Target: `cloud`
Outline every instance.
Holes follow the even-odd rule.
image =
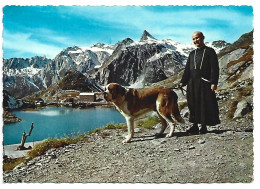
[[[96,42],[109,43],[114,43],[128,37],[138,41],[145,29],[158,39],[164,39],[169,38],[181,43],[191,43],[191,34],[195,31],[200,30],[204,32],[207,41],[222,40],[229,42],[233,42],[239,38],[242,34],[248,32],[253,29],[253,14],[249,7],[246,11],[242,7],[228,6],[214,6],[210,7],[206,6],[131,6],[64,6],[52,7],[51,5],[46,7],[41,7],[41,10],[27,12],[26,18],[21,16],[21,20],[8,20],[6,16],[3,38],[3,44],[5,55],[9,52],[13,53],[39,55],[45,55],[48,57],[53,57],[59,53],[61,49],[74,45],[83,46],[89,46]],[[44,10],[48,12],[47,16],[43,14]],[[18,12],[17,15],[23,15]]]
[[[90,19],[97,23],[102,23],[105,25],[109,25],[115,28],[120,27],[126,29],[124,30],[130,29],[134,32],[148,30],[152,35],[164,38],[178,37],[177,41],[184,43],[190,42],[190,36],[194,30],[201,30],[209,34],[214,34],[214,36],[208,36],[208,40],[218,40],[224,37],[230,41],[234,41],[241,35],[246,32],[250,32],[246,29],[252,28],[252,13],[246,14],[238,8],[234,6],[208,6],[196,7],[182,6],[184,7],[172,6],[165,7],[157,6],[153,7],[145,6],[135,6],[137,7],[130,6],[106,7],[68,7],[62,10],[62,14],[71,15],[75,15],[81,18]],[[227,32],[231,30],[236,30],[240,32],[235,36],[232,34],[235,32]],[[242,28],[246,28],[243,31]]]
[[[6,30],[3,34],[4,38],[3,43],[3,48],[6,49],[11,49],[19,54],[32,54],[32,56],[38,55],[41,56],[45,56],[51,58],[52,58],[56,55],[61,51],[61,48],[57,46],[39,42],[39,41],[31,39],[31,34],[27,33],[10,33],[7,31]]]

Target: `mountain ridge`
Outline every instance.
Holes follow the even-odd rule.
[[[100,43],[94,44],[90,47],[77,47],[79,46],[68,47],[64,49],[53,59],[41,58],[47,62],[45,63],[37,62],[41,65],[35,66],[34,70],[28,68],[32,67],[17,68],[8,65],[15,59],[4,59],[4,89],[17,98],[22,98],[40,90],[46,89],[60,80],[64,77],[67,71],[78,71],[90,78],[94,78],[97,82],[103,85],[111,81],[122,81],[122,84],[136,86],[139,82],[141,86],[161,80],[170,75],[178,72],[185,63],[185,60],[189,52],[195,48],[191,45],[184,45],[169,39],[165,40],[156,40],[151,34],[145,30],[141,38],[148,38],[153,40],[144,40],[136,42],[129,38],[127,38],[113,45],[108,45]],[[120,70],[117,66],[124,68],[124,75],[120,74]],[[24,63],[24,59],[15,58],[19,60]],[[133,72],[127,71],[127,69],[134,69]],[[24,90],[25,86],[29,89],[31,90]],[[143,66],[145,60],[147,66]],[[127,64],[121,62],[126,60]],[[114,77],[113,74],[119,75]],[[16,83],[20,83],[20,85],[16,85]]]

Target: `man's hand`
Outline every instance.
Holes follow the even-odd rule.
[[[179,83],[178,86],[180,88],[184,87],[183,86],[183,83]]]
[[[214,91],[217,89],[217,85],[213,84],[211,86],[211,90]]]

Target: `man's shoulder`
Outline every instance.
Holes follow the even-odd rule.
[[[196,49],[190,51],[189,55],[190,57],[190,55],[195,53]]]
[[[213,53],[216,53],[215,49],[211,47],[205,45],[204,48],[206,48],[206,51]],[[196,49],[192,50],[189,54],[189,56],[193,55],[195,53]]]
[[[216,52],[214,48],[207,46],[205,46],[206,49],[212,52]]]

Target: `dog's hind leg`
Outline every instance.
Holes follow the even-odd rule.
[[[165,119],[161,116],[159,112],[157,112],[158,116],[160,119],[162,124],[161,129],[159,133],[155,134],[156,138],[157,137],[163,136],[162,135],[164,132],[167,126],[167,123]]]
[[[134,134],[134,118],[132,117],[127,117],[126,119],[128,131],[128,136],[127,134],[125,141],[124,139],[123,143],[129,143],[131,140]]]
[[[168,123],[170,127],[170,131],[166,136],[167,138],[173,136],[173,135],[175,128],[176,124],[174,120],[172,118],[170,113],[166,113],[158,111],[159,116],[161,120],[163,119],[165,124],[162,125],[161,134],[162,134],[166,127],[167,123]],[[164,125],[165,127],[165,128],[163,127]],[[163,124],[163,121],[162,122]]]
[[[170,114],[166,114],[168,115],[165,115],[162,117],[166,120],[170,127],[170,131],[169,132],[166,136],[167,138],[172,137],[175,129],[176,124],[174,120],[172,118]]]
[[[164,120],[165,121],[169,124],[170,128],[170,132],[165,136],[167,137],[172,137],[175,129],[175,125],[176,125],[171,115],[172,113],[172,109],[174,105],[174,101],[172,100],[171,99],[169,95],[162,93],[160,95],[159,93],[156,103],[156,107],[157,111]],[[164,129],[163,126],[162,129]]]
[[[173,121],[172,120],[169,124],[170,126],[170,130],[168,134],[166,135],[167,139],[168,137],[172,137],[175,130],[176,123]]]

